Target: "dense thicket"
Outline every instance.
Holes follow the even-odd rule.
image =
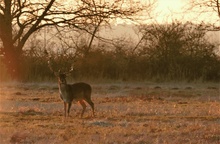
[[[51,62],[53,67],[57,72],[59,68],[63,71],[68,71],[73,64],[75,70],[73,72],[70,77],[74,79],[90,79],[94,80],[99,79],[125,80],[155,80],[159,81],[180,80],[195,81],[193,80],[216,81],[220,81],[220,58],[215,54],[216,45],[208,40],[207,33],[202,25],[196,25],[189,23],[185,23],[173,22],[172,24],[160,25],[147,25],[140,27],[142,38],[138,47],[130,48],[129,43],[125,44],[118,44],[110,47],[109,45],[98,47],[93,47],[90,52],[85,55],[82,50],[76,55],[73,53],[68,53],[56,52],[52,50],[49,53],[51,57]],[[22,58],[23,64],[22,81],[48,80],[55,79],[47,64],[48,58],[43,50],[37,48],[24,52]],[[5,80],[7,76],[5,68],[1,62],[1,80]]]

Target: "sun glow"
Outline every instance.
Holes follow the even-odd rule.
[[[170,13],[179,11],[184,7],[185,3],[184,1],[180,0],[158,0],[158,4],[156,10],[156,11],[160,11],[165,14],[170,14]]]
[[[153,9],[151,12],[147,11],[143,11],[139,16],[141,23],[149,23],[149,16],[145,15],[148,13],[150,13],[151,17],[152,20],[157,22],[160,23],[164,23],[172,21],[174,19],[181,19],[183,15],[182,10],[183,12],[183,8],[186,4],[187,0],[157,0]],[[125,23],[128,24],[131,22],[122,20],[121,19],[117,19],[116,21],[116,25],[117,24]],[[143,3],[141,4],[145,4],[147,3]]]
[[[155,18],[157,22],[162,23],[170,22],[174,20],[181,20],[182,22],[185,13],[184,10],[186,6],[188,1],[186,0],[157,0],[157,6],[154,12],[155,12],[156,18]]]

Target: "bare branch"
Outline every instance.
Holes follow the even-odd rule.
[[[47,13],[55,1],[56,0],[51,0],[46,8],[42,14],[36,21],[24,36],[18,46],[18,48],[22,48],[27,40],[29,38],[31,34],[37,30],[37,26],[40,24],[43,19],[47,14]]]

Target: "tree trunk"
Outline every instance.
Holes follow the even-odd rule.
[[[22,76],[22,66],[21,51],[18,51],[13,45],[4,50],[5,55],[4,56],[4,61],[3,61],[6,66],[7,70],[7,71],[11,77],[12,79],[17,80],[21,80]]]
[[[21,64],[21,54],[22,50],[21,47],[18,47],[14,46],[15,42],[13,40],[13,36],[12,21],[13,17],[11,11],[12,0],[5,0],[4,3],[5,4],[5,8],[3,9],[4,15],[0,15],[0,36],[3,43],[3,46],[2,51],[4,55],[3,63],[6,65],[7,71],[10,75],[12,79],[20,80],[21,78],[21,69],[22,71]]]

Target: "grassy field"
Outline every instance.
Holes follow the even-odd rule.
[[[92,84],[93,90],[92,99],[95,104],[95,118],[91,117],[91,109],[88,105],[83,119],[79,117],[82,109],[78,103],[75,103],[72,108],[69,117],[65,119],[63,116],[63,104],[58,95],[58,89],[56,83],[31,83],[27,84],[9,83],[0,84],[0,143],[4,144],[11,143],[35,143],[39,144],[48,143],[74,143],[79,144],[83,143],[94,144],[100,143],[113,144],[119,144],[123,143],[130,144],[196,144],[220,144],[220,84],[205,83],[207,84],[165,83],[143,83],[108,83]]]

